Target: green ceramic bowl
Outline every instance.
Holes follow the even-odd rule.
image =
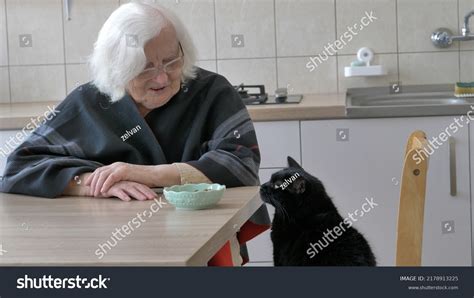
[[[167,201],[173,205],[178,209],[196,210],[209,208],[213,206],[221,199],[226,188],[225,185],[215,184],[201,183],[199,184],[191,184],[177,185],[164,188],[163,193]]]

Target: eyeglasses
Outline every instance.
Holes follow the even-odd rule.
[[[184,53],[181,45],[179,42],[180,54],[177,58],[176,58],[160,66],[147,68],[140,73],[137,77],[144,80],[150,79],[155,77],[162,71],[168,75],[174,74],[183,66],[184,62]]]

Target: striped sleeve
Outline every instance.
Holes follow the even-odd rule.
[[[223,184],[229,187],[259,185],[258,171],[260,163],[260,154],[256,135],[252,121],[246,108],[235,89],[225,80],[225,85],[217,95],[213,102],[212,107],[207,119],[210,123],[209,127],[211,131],[209,133],[210,139],[203,144],[203,151],[201,156],[198,160],[186,162],[199,170],[213,182]]]
[[[84,159],[85,154],[77,143],[65,138],[54,128],[46,124],[44,124],[33,132],[26,141],[19,146],[8,158],[7,165],[4,174],[4,178],[0,186],[0,191],[14,193],[53,198],[61,195],[64,189],[73,177],[82,173],[92,171],[104,164]]]

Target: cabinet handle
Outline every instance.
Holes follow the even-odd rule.
[[[455,141],[454,137],[449,137],[449,147],[450,177],[450,195],[452,196],[456,196],[457,194],[456,170],[456,158],[455,145]]]
[[[70,9],[69,0],[63,0],[66,17],[66,20],[71,20],[70,13]]]

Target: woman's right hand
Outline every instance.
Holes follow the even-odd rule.
[[[159,197],[152,189],[145,185],[140,183],[129,181],[121,181],[116,183],[111,187],[104,193],[100,193],[98,197],[117,197],[124,201],[130,201],[134,199],[142,201],[147,200],[151,200]]]

